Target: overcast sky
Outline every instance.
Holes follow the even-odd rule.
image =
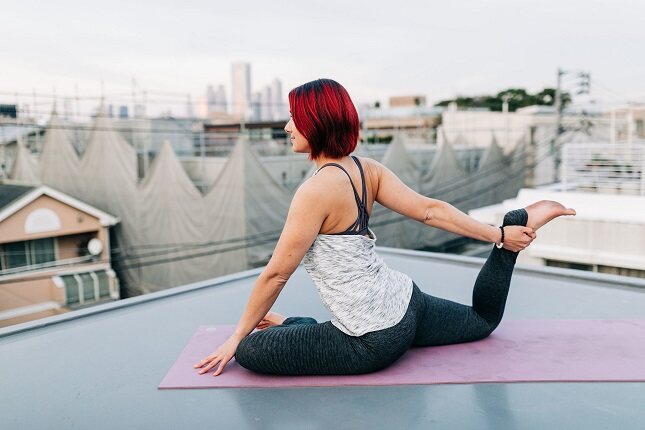
[[[58,95],[73,94],[76,83],[81,94],[99,95],[103,79],[106,93],[129,92],[132,76],[149,91],[170,91],[201,96],[208,84],[225,84],[230,91],[230,62],[240,59],[251,63],[254,90],[279,77],[286,90],[318,77],[328,77],[343,83],[357,103],[385,100],[392,95],[423,94],[432,102],[462,94],[492,93],[511,86],[536,90],[555,85],[557,66],[591,71],[593,96],[603,100],[645,100],[645,1],[544,0],[362,1],[275,1],[263,0],[217,1],[112,0],[108,2],[61,0],[54,1],[0,0],[0,92],[52,92],[54,86]]]

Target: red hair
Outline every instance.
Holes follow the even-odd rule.
[[[309,159],[315,159],[323,155],[333,158],[340,158],[353,152],[357,145],[359,134],[359,121],[356,109],[346,89],[336,81],[329,79],[319,79],[304,84],[291,90],[288,97],[292,116],[296,128],[307,140],[311,148]]]

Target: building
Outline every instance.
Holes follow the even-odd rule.
[[[573,268],[597,272],[645,278],[645,168],[645,141],[638,143],[592,144],[580,143],[568,144],[563,147],[562,182],[535,189],[521,189],[516,198],[506,200],[499,204],[485,207],[470,211],[470,215],[479,220],[494,225],[500,225],[504,212],[518,207],[522,207],[539,200],[554,200],[577,210],[576,217],[563,217],[552,222],[550,228],[538,233],[540,240],[520,255],[518,261],[538,265]]]
[[[232,113],[243,119],[247,119],[251,114],[251,98],[252,94],[251,85],[251,75],[250,64],[245,62],[236,62],[232,64]]]
[[[4,118],[3,117],[16,119],[17,117],[17,106],[14,104],[0,104],[0,118]]]
[[[207,117],[214,113],[227,113],[227,99],[225,89],[223,85],[218,85],[216,90],[212,85],[208,85],[206,94],[207,110]]]
[[[283,100],[282,89],[282,82],[277,78],[272,81],[270,85],[271,89],[272,105],[272,113],[271,120],[280,120],[288,118],[288,104]]]
[[[400,131],[405,131],[408,136],[427,143],[436,143],[436,129],[441,123],[441,114],[445,108],[439,107],[411,104],[413,105],[401,105],[386,107],[373,107],[365,105],[358,106],[359,114],[361,118],[363,139],[368,142],[388,142]]]
[[[5,428],[81,428],[302,429],[423,429],[534,429],[557,428],[609,429],[641,429],[645,420],[644,396],[645,382],[514,382],[350,387],[346,386],[262,389],[258,388],[161,390],[155,389],[198,327],[204,325],[236,324],[261,268],[219,278],[128,299],[0,330],[0,368],[4,369],[0,391],[3,402],[3,422]],[[515,269],[502,327],[510,320],[623,319],[645,319],[645,280],[571,270],[518,264]],[[378,252],[390,267],[408,273],[424,292],[462,303],[470,303],[473,283],[484,260],[477,258],[378,248]],[[284,287],[274,310],[287,315],[305,315],[324,321],[330,318],[303,267],[299,267]],[[218,345],[207,345],[210,352]]]
[[[46,186],[35,187],[5,184],[0,184],[0,326],[10,325],[61,313],[91,304],[119,299],[119,284],[110,262],[110,245],[109,228],[119,221],[114,217],[65,194]]]
[[[389,102],[389,106],[392,108],[403,107],[426,106],[426,97],[421,95],[413,95],[411,96],[396,96],[390,97]]]

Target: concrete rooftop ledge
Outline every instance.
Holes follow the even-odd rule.
[[[258,276],[263,271],[262,267],[205,280],[152,293],[89,307],[0,329],[0,338],[25,331],[33,330],[52,325],[89,316],[176,296],[218,286],[232,282]],[[519,274],[580,281],[593,285],[616,288],[633,288],[642,289],[645,293],[645,279],[583,271],[573,269],[517,264],[514,271],[514,276]],[[377,247],[379,254],[430,260],[466,267],[481,267],[485,258],[440,253],[383,247]]]

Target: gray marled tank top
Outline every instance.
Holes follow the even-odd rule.
[[[359,208],[359,219],[347,231],[340,234],[319,234],[303,258],[303,264],[314,282],[324,304],[332,316],[332,324],[345,333],[352,336],[360,336],[366,333],[392,327],[402,319],[407,309],[413,289],[412,280],[408,275],[389,268],[375,252],[376,235],[367,226],[365,203],[366,188],[362,168],[358,160],[353,157],[361,172],[363,199],[359,198],[353,183],[354,192]],[[351,182],[351,178],[342,166],[335,165],[345,171]],[[367,232],[369,237],[361,233]]]

